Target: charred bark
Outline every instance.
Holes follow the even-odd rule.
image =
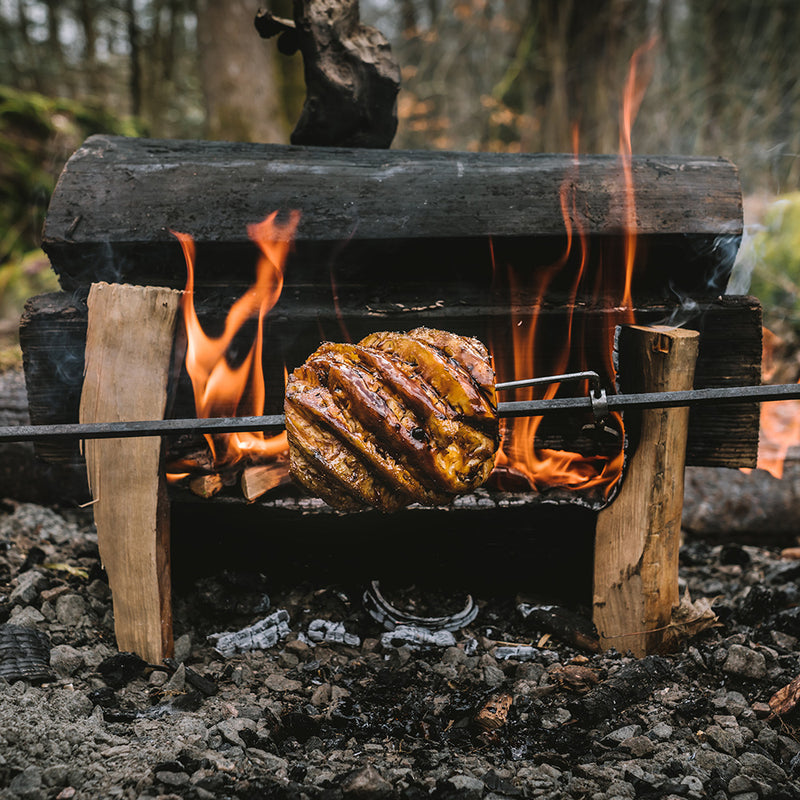
[[[262,9],[255,18],[256,29],[264,39],[278,35],[278,49],[288,56],[300,50],[303,58],[307,94],[300,118],[291,136],[292,144],[376,148],[389,148],[397,127],[396,100],[400,82],[399,68],[392,58],[389,43],[379,31],[360,22],[358,0],[294,0],[294,21],[279,18]]]

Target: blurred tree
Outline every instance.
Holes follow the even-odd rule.
[[[745,192],[764,187],[774,194],[799,188],[800,178],[800,18],[795,0],[597,0],[590,4],[564,0],[361,0],[361,18],[388,36],[404,73],[396,147],[539,151],[572,150],[572,125],[580,129],[580,150],[611,153],[617,150],[619,99],[631,53],[655,33],[659,43],[652,55],[653,75],[632,136],[636,151],[729,156],[740,168]],[[189,138],[208,136],[282,141],[297,119],[304,94],[300,57],[276,59],[271,43],[261,41],[251,25],[258,3],[247,8],[243,0],[1,0],[0,5],[0,83],[57,96],[96,100],[119,115],[138,114],[150,135]],[[273,0],[266,4],[278,15],[292,17],[291,0]]]
[[[213,139],[228,139],[241,141],[288,142],[289,125],[278,86],[280,73],[275,63],[277,53],[266,45],[255,32],[253,5],[246,0],[197,0],[199,64],[205,100],[207,135]]]

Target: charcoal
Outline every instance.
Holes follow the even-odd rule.
[[[99,664],[97,670],[104,679],[107,685],[113,688],[119,688],[125,685],[135,678],[142,674],[147,665],[145,661],[134,653],[122,652],[109,657]]]
[[[531,628],[544,633],[549,633],[563,641],[590,652],[598,652],[600,647],[596,630],[592,622],[584,616],[569,609],[555,605],[532,605],[523,603],[518,606],[518,610]]]
[[[227,632],[210,634],[207,638],[209,642],[219,654],[226,658],[239,653],[260,649],[267,649],[273,646],[281,639],[288,635],[290,631],[288,624],[289,616],[285,610],[279,610],[252,625],[235,632]]]
[[[345,630],[345,623],[319,619],[315,619],[309,624],[307,636],[312,643],[321,643],[344,644],[355,647],[360,646],[361,641],[360,637]]]
[[[620,714],[625,708],[646,697],[660,684],[667,680],[671,673],[670,663],[664,657],[651,655],[620,668],[617,673],[600,684],[581,699],[572,703],[568,707],[573,716],[583,723],[593,724]]]
[[[755,584],[750,590],[743,600],[739,612],[739,617],[742,622],[749,625],[754,625],[763,622],[770,616],[776,612],[778,604],[774,592],[769,588]]]
[[[200,674],[193,669],[184,665],[186,683],[206,696],[211,696],[217,693],[218,687],[214,681]],[[177,670],[179,666],[179,662],[168,658],[163,661],[170,669]]]
[[[398,626],[393,630],[382,634],[381,642],[384,647],[406,647],[413,650],[434,647],[449,647],[455,645],[455,637],[448,631],[430,631],[424,628],[404,625]]]

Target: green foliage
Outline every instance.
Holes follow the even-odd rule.
[[[65,162],[88,135],[102,132],[136,136],[139,132],[134,122],[118,119],[103,109],[67,99],[46,97],[39,94],[0,86],[0,319],[18,318],[23,302],[32,295],[58,287],[46,257],[39,248],[41,230],[50,196]]]
[[[800,332],[800,191],[781,197],[770,205],[764,215],[763,226],[749,243],[754,266],[750,292],[761,300],[768,322],[784,322]]]
[[[133,123],[119,120],[105,110],[67,99],[51,98],[38,94],[0,86],[0,265],[17,260],[38,247],[41,228],[50,195],[65,161],[89,134],[102,132],[136,136],[137,130]]]

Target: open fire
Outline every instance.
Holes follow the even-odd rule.
[[[588,210],[577,206],[582,201],[576,188],[579,179],[578,134],[574,131],[574,161],[564,176],[559,195],[566,236],[565,251],[547,268],[527,269],[518,263],[498,264],[491,249],[492,292],[504,296],[510,312],[490,330],[490,346],[499,382],[592,369],[599,373],[606,390],[613,393],[616,378],[613,360],[614,333],[618,325],[634,323],[632,287],[636,253],[636,208],[632,170],[631,130],[646,84],[641,78],[641,61],[652,46],[652,41],[634,53],[623,97],[620,127],[620,179],[624,226],[622,252],[590,253],[591,243],[579,221]],[[231,308],[220,337],[205,335],[194,308],[195,249],[191,235],[175,233],[183,248],[188,275],[183,304],[187,341],[186,369],[192,381],[197,417],[262,415],[266,398],[262,362],[264,317],[280,298],[286,260],[301,214],[292,210],[286,223],[278,223],[276,210],[262,222],[248,227],[248,234],[261,251],[255,284]],[[575,438],[575,448],[548,446],[539,440],[543,417],[526,417],[505,421],[491,485],[495,490],[545,493],[554,489],[588,494],[608,500],[623,475],[625,435],[621,414],[613,413],[599,426],[585,425]],[[286,434],[268,437],[255,433],[207,436],[215,469],[226,469],[242,462],[255,464],[273,461],[287,452]],[[543,303],[555,285],[565,295],[563,323],[557,339],[538,322]],[[530,386],[513,389],[505,400],[551,399],[577,390],[574,384],[552,382],[542,389]],[[228,350],[243,325],[256,316],[258,328],[248,353],[235,367],[230,364]],[[608,307],[601,326],[586,324],[586,318],[575,313],[579,305],[585,306]],[[578,393],[589,394],[588,382],[577,385]],[[351,340],[345,324],[339,320],[345,339]],[[590,350],[595,354],[592,363],[587,362]],[[330,279],[336,296],[334,276]]]
[[[800,446],[800,400],[790,399],[761,405],[757,468],[769,473],[779,480],[783,477],[784,462],[790,449]],[[781,343],[781,339],[765,327],[763,334],[762,379],[766,385],[774,380],[776,371],[775,354]],[[745,472],[751,471],[745,468]]]
[[[199,493],[208,497],[246,472],[274,469],[286,475],[285,439],[262,434],[205,441],[196,432],[220,427],[168,425],[190,416],[275,414],[283,406],[287,370],[304,363],[334,329],[355,342],[381,331],[438,330],[478,338],[494,357],[496,382],[593,369],[613,412],[586,385],[562,382],[543,391],[555,401],[583,409],[569,415],[507,423],[494,487],[454,500],[451,510],[421,508],[390,516],[380,524],[405,542],[413,519],[451,521],[441,527],[482,533],[497,528],[505,538],[527,543],[538,522],[558,518],[579,523],[579,537],[594,540],[596,622],[607,637],[664,627],[674,599],[673,570],[684,466],[748,466],[754,464],[756,405],[736,399],[729,412],[706,408],[626,415],[624,430],[613,403],[638,392],[752,387],[760,367],[760,308],[751,298],[719,298],[733,249],[719,249],[721,237],[733,246],[741,239],[741,191],[734,165],[722,158],[353,151],[93,137],[68,164],[50,206],[44,240],[65,292],[39,302],[24,333],[31,418],[36,425],[72,395],[81,397],[80,419],[103,424],[123,412],[128,420],[159,419],[171,433],[164,440],[143,436],[136,451],[121,445],[87,450],[92,475],[108,479],[94,508],[98,531],[143,543],[141,560],[155,580],[144,586],[124,559],[115,575],[115,620],[139,640],[142,594],[147,594],[147,658],[159,659],[169,641],[166,543],[171,502],[177,516],[200,514],[203,525],[238,511],[235,502],[199,503],[181,493],[163,491],[162,467],[210,478]],[[325,536],[361,534],[374,539],[374,516],[356,515],[341,520],[318,500],[297,497],[292,491],[265,498],[263,514]],[[71,346],[94,368],[74,380],[60,368],[56,382],[36,384],[39,376],[53,375],[53,352],[64,352],[63,320],[75,321]],[[184,287],[188,370],[169,382],[180,288]],[[676,308],[675,293],[699,298],[692,330],[665,329],[660,324]],[[154,391],[142,391],[140,376],[127,367],[146,350],[134,330],[153,334],[143,369]],[[110,333],[136,346],[120,372]],[[57,316],[60,351],[34,337]],[[170,309],[170,316],[133,314],[136,301]],[[618,575],[626,575],[635,604],[617,596]],[[665,589],[642,597],[642,589],[663,573]],[[501,397],[506,420],[517,412],[514,395]],[[154,531],[161,560],[146,562]],[[72,293],[86,288],[90,302],[77,308]],[[132,401],[151,395],[153,408],[140,412]],[[608,618],[615,609],[631,610],[625,619]],[[132,475],[138,485],[108,483]],[[141,521],[119,510],[142,509]],[[255,227],[267,208],[280,210]],[[517,390],[516,397],[535,396],[535,389]],[[252,287],[254,248],[260,257]]]

